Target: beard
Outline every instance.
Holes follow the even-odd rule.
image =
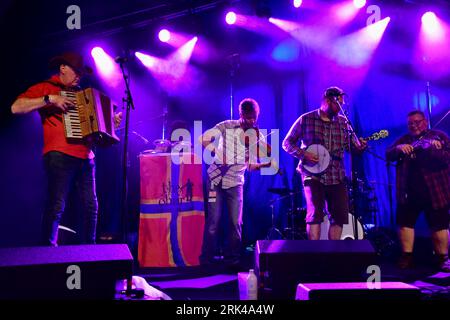
[[[338,115],[339,111],[335,111],[331,108],[329,108],[326,113],[327,113],[328,117],[331,119],[332,119]]]

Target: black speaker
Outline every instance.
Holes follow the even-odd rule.
[[[377,287],[369,287],[369,284],[365,282],[352,282],[350,283],[305,283],[297,285],[296,300],[328,301],[345,300],[412,300],[419,301],[421,298],[421,293],[419,288],[402,282],[379,282]]]
[[[367,267],[376,264],[376,253],[368,240],[321,240],[317,241],[301,240],[257,240],[255,255],[255,266],[259,279],[259,296],[263,299],[294,299],[297,285],[302,282],[320,283],[325,282],[365,282],[371,274],[367,274]]]
[[[71,246],[6,248],[0,249],[0,299],[114,299],[116,291],[116,284],[126,279],[131,279],[133,270],[133,258],[127,246],[122,244],[109,244],[107,245],[85,245]]]

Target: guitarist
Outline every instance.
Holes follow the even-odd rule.
[[[320,225],[323,221],[325,213],[325,203],[328,209],[330,224],[328,235],[329,240],[337,240],[341,238],[343,225],[348,223],[348,216],[349,210],[347,189],[345,184],[344,151],[349,151],[351,147],[358,151],[363,151],[367,146],[367,142],[362,139],[350,139],[349,132],[350,128],[345,118],[339,114],[341,106],[344,102],[344,91],[337,87],[329,87],[324,93],[320,108],[306,113],[300,116],[293,125],[284,140],[282,145],[284,150],[293,156],[300,159],[297,171],[301,174],[304,188],[304,194],[307,206],[307,212],[306,219],[308,239],[313,240],[320,240]],[[306,171],[302,164],[313,165],[319,163],[319,156],[315,153],[304,150],[312,144],[320,144],[328,150],[331,159],[327,168],[322,172],[316,174]]]
[[[264,138],[256,127],[260,109],[258,104],[254,99],[246,98],[239,104],[239,112],[240,118],[236,120],[227,120],[219,123],[204,133],[200,138],[204,147],[209,151],[215,153],[213,162],[208,169],[208,213],[205,225],[202,253],[200,257],[200,264],[207,265],[213,263],[216,252],[222,204],[225,201],[228,211],[229,225],[227,247],[224,251],[224,261],[228,266],[238,267],[240,260],[242,225],[243,193],[244,175],[246,170],[258,170],[264,167],[269,167],[272,162],[258,163],[258,149],[269,146],[263,142]],[[249,136],[250,144],[244,138]]]

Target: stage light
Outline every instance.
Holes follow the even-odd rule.
[[[91,54],[94,58],[100,57],[104,54],[105,54],[104,50],[100,47],[95,47],[91,50]]]
[[[160,41],[165,43],[169,41],[171,37],[171,36],[170,32],[166,29],[162,29],[158,34],[159,39]]]
[[[438,22],[437,23],[437,18],[434,12],[429,11],[424,14],[423,13],[422,20],[421,18],[423,24],[430,27],[435,26]]]
[[[353,3],[356,8],[359,9],[363,8],[366,4],[366,0],[353,0]]]
[[[91,54],[94,60],[96,68],[100,77],[105,80],[109,87],[117,88],[121,82],[122,78],[121,73],[117,64],[111,56],[102,48],[98,46],[91,49]]]
[[[434,12],[428,11],[422,17],[422,29],[424,33],[424,35],[430,39],[435,41],[443,39],[445,36],[444,28],[442,24],[439,20],[439,19]]]
[[[161,60],[157,58],[140,52],[135,52],[135,56],[140,60],[143,65],[150,69],[154,68],[160,61]]]
[[[96,47],[91,50],[91,54],[94,59],[95,63],[101,74],[107,77],[109,77],[113,74],[114,70],[115,61],[105,52],[103,48],[99,47]]]
[[[390,17],[386,17],[386,18],[357,31],[353,33],[340,38],[337,40],[331,52],[332,57],[341,65],[355,67],[363,67],[369,63],[383,36],[390,21]]]
[[[299,8],[301,6],[302,2],[302,0],[293,0],[293,5],[295,8]]]
[[[237,18],[235,13],[231,11],[227,13],[225,19],[227,24],[231,25],[236,23]]]

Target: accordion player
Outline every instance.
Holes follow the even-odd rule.
[[[90,88],[74,92],[70,91],[61,91],[61,95],[71,99],[75,102],[75,107],[68,110],[63,116],[65,135],[68,140],[73,142],[84,141],[88,141],[100,146],[109,146],[121,140],[115,135],[114,122],[114,113],[113,106],[111,99],[96,89]]]

